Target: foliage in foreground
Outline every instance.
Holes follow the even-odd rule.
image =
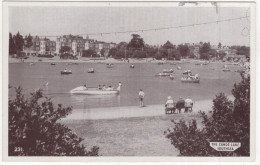
[[[207,116],[205,113],[201,113],[203,121],[202,123],[203,125],[201,129],[197,128],[197,124],[196,120],[189,121],[188,125],[183,119],[178,122],[173,121],[175,126],[166,132],[166,137],[171,140],[171,144],[175,146],[180,152],[180,156],[250,156],[250,89],[250,76],[245,74],[241,74],[242,80],[239,84],[235,84],[232,93],[235,98],[234,102],[230,101],[223,93],[217,94],[215,99],[213,101],[213,113],[211,117]],[[217,151],[210,147],[210,142],[241,142],[241,147],[233,152],[229,152],[223,151],[221,152]]]
[[[13,101],[9,99],[9,152],[9,156],[77,156],[98,156],[98,152],[99,148],[94,146],[90,151],[86,151],[85,147],[81,143],[83,139],[78,137],[74,132],[67,127],[62,124],[57,122],[61,119],[65,117],[72,112],[72,107],[62,108],[60,103],[56,109],[53,104],[49,98],[43,98],[41,90],[32,93],[30,97],[26,99],[22,93],[22,89],[20,87],[16,89],[16,96]]]

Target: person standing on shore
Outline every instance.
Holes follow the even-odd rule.
[[[140,107],[144,107],[144,97],[145,95],[143,91],[142,90],[141,88],[139,92],[139,97]]]

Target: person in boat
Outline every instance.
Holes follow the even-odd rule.
[[[114,89],[112,88],[114,87],[110,86],[109,87],[105,89],[108,91],[110,91]]]
[[[142,89],[140,89],[139,94],[138,93],[139,97],[140,107],[144,107],[144,97],[145,95]]]
[[[192,111],[193,103],[192,98],[191,100],[189,96],[185,101],[185,113],[191,112]]]
[[[106,85],[103,85],[102,90],[106,90]]]
[[[101,85],[98,85],[98,89],[101,90],[102,90],[102,89]]]
[[[194,77],[196,78],[194,79],[199,79],[199,75],[197,74],[196,73]]]

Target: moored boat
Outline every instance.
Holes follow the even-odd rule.
[[[66,70],[61,71],[62,76],[64,74],[72,74],[72,71],[70,70],[64,69]]]
[[[94,68],[89,68],[88,71],[88,73],[94,73]]]
[[[174,78],[173,74],[170,74],[170,79],[173,80]]]
[[[114,65],[112,63],[108,63],[110,64],[107,64],[107,68],[113,68]]]
[[[164,68],[163,73],[173,73],[175,71],[172,69],[168,69],[170,70],[165,69]]]
[[[159,73],[154,76],[170,76],[170,73]]]
[[[134,67],[133,63],[131,66],[130,64],[130,68],[134,68]]]
[[[192,79],[181,79],[181,82],[186,83],[199,83],[201,81],[198,79],[194,79],[190,78]]]
[[[75,88],[70,91],[71,94],[77,94],[92,95],[107,95],[118,94],[120,93],[121,85],[122,85],[120,82],[116,90],[104,90],[100,89],[97,87],[98,88],[93,87],[89,87],[81,86]]]
[[[51,65],[57,65],[55,63],[51,63]]]

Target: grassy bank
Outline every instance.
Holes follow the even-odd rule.
[[[176,120],[185,119],[187,122],[195,118],[200,124],[201,120],[198,113],[183,113],[181,114],[168,115],[149,117],[139,117],[127,118],[111,119],[89,120],[63,120],[62,123],[66,125],[79,135],[80,137],[84,138],[83,144],[89,148],[95,145],[100,147],[100,155],[103,156],[177,156],[180,152],[171,145],[169,140],[165,138],[164,131],[175,125],[170,120]]]

